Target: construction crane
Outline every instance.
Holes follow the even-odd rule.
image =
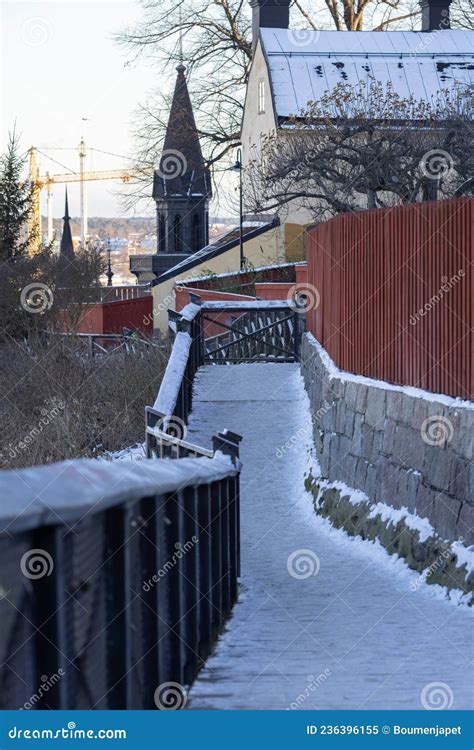
[[[29,151],[29,178],[31,183],[33,196],[33,206],[28,224],[28,232],[32,240],[30,247],[31,254],[38,252],[41,246],[41,190],[46,187],[47,195],[47,231],[48,243],[53,240],[53,217],[52,208],[53,186],[56,184],[80,182],[81,240],[81,245],[85,246],[88,230],[87,196],[86,185],[87,181],[106,180],[119,180],[126,183],[135,178],[152,177],[152,171],[132,170],[85,171],[85,160],[87,153],[83,137],[78,147],[80,163],[79,173],[73,172],[61,174],[50,174],[40,175],[36,147],[32,146]]]

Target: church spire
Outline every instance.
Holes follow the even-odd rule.
[[[171,194],[186,197],[192,195],[210,199],[212,194],[209,172],[205,165],[201,149],[200,142],[186,80],[182,57],[177,67],[177,75],[167,128],[159,168],[155,173],[153,192],[153,198],[159,199]]]
[[[65,213],[63,219],[63,229],[60,246],[60,255],[66,259],[71,260],[75,258],[72,236],[68,206],[68,197],[67,188],[66,186],[65,197]]]
[[[178,261],[176,254],[187,254],[198,251],[209,242],[208,203],[212,196],[210,173],[205,164],[201,149],[200,142],[186,80],[181,48],[180,49],[180,61],[177,67],[177,77],[160,162],[154,174],[153,193],[157,209],[157,250],[161,258],[161,266],[163,271]]]

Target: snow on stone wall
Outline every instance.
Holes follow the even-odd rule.
[[[339,371],[311,333],[303,337],[301,356],[302,370],[311,404],[314,436],[323,477],[333,481],[339,480],[365,493],[371,502],[382,502],[397,508],[404,507],[429,521],[440,536],[448,540],[462,539],[468,545],[474,542],[474,404],[412,388],[404,388]]]

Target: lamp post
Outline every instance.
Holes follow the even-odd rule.
[[[242,176],[242,151],[240,146],[237,151],[237,158],[235,164],[229,169],[239,172],[239,231],[240,253],[240,269],[243,269],[245,265],[243,238],[243,199]]]
[[[108,288],[112,286],[112,279],[114,274],[111,267],[111,242],[110,237],[108,237],[107,242],[108,265],[106,275],[108,280],[107,284]]]

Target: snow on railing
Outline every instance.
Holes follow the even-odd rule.
[[[15,667],[0,671],[2,709],[160,709],[156,696],[157,685],[171,683],[182,687],[182,699],[211,650],[237,598],[240,558],[239,463],[224,453],[232,435],[217,436],[213,457],[131,462],[75,460],[17,471],[0,471],[0,560],[3,590],[8,594],[2,603],[2,659]],[[39,675],[60,676],[45,689],[38,690]]]

